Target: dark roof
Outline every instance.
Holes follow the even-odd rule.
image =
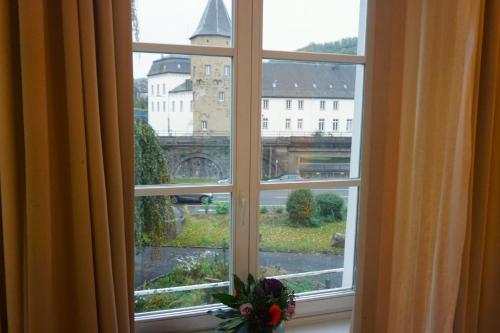
[[[184,81],[184,82],[173,89],[169,91],[169,93],[173,93],[186,92],[192,91],[192,80],[188,79]]]
[[[283,62],[272,61],[263,64],[263,85],[262,97],[292,97],[315,98],[341,98],[354,99],[355,70],[355,65],[319,63],[305,63]]]
[[[173,73],[186,74],[190,74],[191,70],[190,65],[190,58],[183,56],[167,56],[169,57],[162,58],[154,61],[149,71],[148,76],[159,75],[157,74]]]
[[[291,62],[271,61],[263,64],[263,85],[262,97],[268,97],[317,98],[327,98],[350,99],[354,99],[355,65],[343,64],[317,63],[303,63]],[[167,73],[177,73],[190,74],[190,57],[175,57],[162,58],[154,62],[149,72],[148,76]],[[189,79],[183,83],[170,91],[171,92],[192,91],[192,81]],[[181,68],[177,68],[177,64],[181,64]],[[173,70],[168,70],[173,66]]]
[[[190,38],[191,39],[197,36],[216,36],[231,37],[231,21],[226,8],[222,0],[209,0],[201,19],[196,30]]]

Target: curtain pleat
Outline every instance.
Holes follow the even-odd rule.
[[[1,165],[0,172],[2,232],[3,281],[0,292],[7,305],[0,315],[3,325],[10,332],[131,332],[133,324],[133,137],[131,41],[130,30],[130,2],[121,0],[106,0],[94,2],[89,0],[44,1],[27,0],[16,3],[2,1],[1,45],[14,45],[7,58],[2,59],[0,78],[2,90],[0,128]]]

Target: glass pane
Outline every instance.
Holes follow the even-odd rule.
[[[186,195],[136,197],[135,214],[136,247],[135,270],[135,299],[136,313],[170,309],[216,303],[211,294],[217,292],[227,292],[229,287],[230,222],[230,194],[197,193]]]
[[[263,43],[263,48],[267,50],[298,51],[360,55],[364,54],[364,47],[362,44],[358,49],[358,38],[363,45],[361,33],[364,35],[365,27],[365,0],[334,0],[264,0]]]
[[[188,0],[176,1],[168,0],[164,1],[152,0],[131,0],[132,10],[132,35],[133,41],[140,42],[170,44],[183,44],[205,46],[230,47],[232,43],[232,0]]]
[[[363,75],[364,66],[350,64],[264,60],[262,74],[261,130],[262,140],[261,177],[264,182],[283,182],[328,179],[357,178],[359,174],[359,163],[361,135]]]
[[[231,157],[230,147],[232,90],[232,58],[222,57],[174,55],[134,53],[134,95],[136,146],[136,184],[173,184],[230,183]]]
[[[354,249],[354,239],[357,216],[357,187],[341,189],[285,190],[262,191],[260,197],[259,236],[260,240],[260,275],[266,277],[278,277],[288,283],[297,293],[337,288],[352,289],[353,279]]]

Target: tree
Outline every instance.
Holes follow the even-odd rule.
[[[135,174],[136,184],[144,185],[161,184],[169,183],[168,165],[162,148],[156,134],[149,124],[141,120],[135,120],[134,126],[135,132]],[[135,241],[137,251],[139,251],[145,246],[158,246],[164,238],[166,227],[166,222],[175,218],[169,197],[157,196],[149,196],[145,197],[137,197],[135,207],[135,230],[136,234]]]
[[[297,50],[297,51],[312,52],[326,53],[349,54],[357,54],[357,37],[348,37],[333,42],[321,43],[311,43],[304,47]]]

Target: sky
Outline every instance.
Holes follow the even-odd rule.
[[[264,0],[263,35],[263,48],[271,50],[292,51],[307,45],[312,42],[329,42],[338,40],[344,37],[353,37],[358,35],[360,0]],[[189,38],[195,30],[201,17],[208,0],[136,0],[137,13],[139,24],[139,42],[178,44],[190,44]],[[143,54],[134,55],[134,77],[137,78],[146,76],[152,61],[159,58],[158,54]],[[232,0],[223,0],[231,17],[232,15]]]

